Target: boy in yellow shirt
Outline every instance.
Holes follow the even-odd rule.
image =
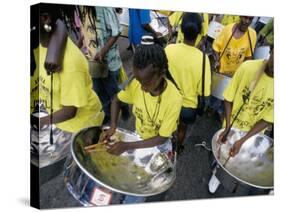
[[[233,126],[243,131],[247,132],[247,134],[236,142],[230,150],[229,154],[233,157],[238,153],[242,145],[252,136],[268,127],[270,123],[273,123],[274,101],[274,66],[273,62],[274,52],[272,48],[270,57],[265,66],[265,68],[253,91],[249,94],[249,87],[255,76],[263,64],[264,60],[252,60],[244,62],[238,69],[229,85],[224,93],[226,117],[226,125],[225,129],[221,134],[219,138],[220,142],[225,142],[222,139],[230,126],[230,124],[244,102],[245,96],[249,96],[246,102],[234,123]]]
[[[169,71],[173,79],[177,85],[180,91],[183,96],[183,103],[180,116],[180,122],[178,128],[178,141],[180,146],[182,147],[184,139],[186,133],[187,125],[194,123],[196,119],[196,110],[198,103],[198,96],[202,94],[202,74],[203,54],[200,50],[195,47],[196,39],[199,33],[201,32],[202,20],[201,16],[197,13],[185,13],[182,19],[181,30],[184,35],[184,43],[171,44],[166,47],[165,50],[169,63]],[[209,60],[207,55],[205,55],[205,88],[204,95],[209,97],[210,93],[210,88],[211,78],[210,65]]]
[[[240,16],[240,23],[234,23],[226,26],[217,38],[213,41],[213,48],[215,52],[215,56],[217,63],[216,65],[220,73],[227,75],[231,77],[242,62],[248,59],[252,59],[254,49],[256,44],[256,33],[253,29],[249,27],[252,21],[253,17],[249,16]]]

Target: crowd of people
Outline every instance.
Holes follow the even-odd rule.
[[[121,9],[104,7],[40,4],[39,22],[33,23],[32,30],[33,35],[31,61],[31,112],[38,108],[38,104],[43,104],[49,114],[36,120],[32,119],[32,125],[39,123],[39,128],[53,123],[62,131],[73,134],[85,128],[106,124],[110,126],[103,138],[106,142],[116,131],[120,110],[122,119],[126,121],[132,112],[135,117],[135,128],[137,133],[144,140],[127,143],[125,142],[107,143],[107,151],[112,154],[119,155],[128,150],[140,148],[160,147],[165,152],[182,151],[186,136],[187,126],[194,123],[198,114],[198,108],[203,106],[203,111],[207,114],[217,113],[225,129],[220,137],[220,142],[225,142],[223,138],[234,120],[233,126],[248,134],[236,142],[229,154],[234,158],[248,138],[269,128],[273,123],[274,100],[273,89],[274,68],[273,63],[273,18],[263,26],[258,25],[258,33],[251,27],[253,16],[222,16],[219,21],[225,26],[217,38],[209,40],[207,32],[210,21],[215,19],[219,15],[209,15],[204,13],[172,12],[166,13],[166,25],[168,32],[168,38],[163,40],[163,35],[151,26],[150,10],[129,9],[129,27],[128,38],[134,53],[132,70],[125,70],[132,75],[120,90],[120,75],[125,74],[117,42],[122,30],[118,17]],[[212,71],[228,76],[232,80],[223,92],[224,100],[218,99],[211,94]],[[254,59],[255,48],[261,45],[270,45],[270,59]],[[207,46],[213,48],[207,52]],[[243,111],[238,111],[243,104]],[[256,82],[255,87],[250,83]]]

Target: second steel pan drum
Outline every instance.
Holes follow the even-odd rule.
[[[103,144],[98,144],[96,148],[93,152],[89,152],[85,151],[85,147],[96,143],[100,140],[101,129],[97,127],[91,127],[83,130],[76,135],[71,144],[71,151],[72,157],[69,158],[65,166],[65,173],[64,173],[66,185],[71,194],[82,204],[86,206],[97,205],[120,204],[126,195],[139,196],[145,197],[161,193],[167,190],[173,183],[175,179],[175,162],[170,159],[156,147],[132,150],[117,156],[107,153],[106,148]],[[129,142],[142,140],[137,134],[120,128],[119,127],[113,137],[120,141]]]
[[[273,172],[274,168],[273,157],[273,140],[269,137],[263,134],[257,134],[248,139],[242,146],[238,154],[234,157],[232,157],[227,161],[229,155],[229,151],[233,144],[238,140],[243,137],[246,133],[234,128],[232,128],[228,136],[225,144],[219,144],[217,140],[220,134],[224,129],[219,130],[213,137],[212,142],[212,149],[214,156],[221,167],[233,177],[242,182],[254,187],[264,189],[272,189],[274,185],[273,184]]]
[[[51,125],[43,126],[40,130],[33,127],[31,127],[31,163],[37,167],[42,168],[53,164],[65,158],[70,152],[70,145],[72,138],[73,134],[71,133],[65,132],[59,129],[53,124],[52,126],[53,130],[53,145],[50,144],[50,133]],[[31,115],[38,117],[43,117],[48,114],[45,112],[38,112]]]
[[[231,79],[231,78],[227,76],[214,71],[212,71],[211,82],[211,95],[221,100],[224,100],[223,93],[226,88],[228,85]]]
[[[256,48],[254,54],[254,59],[267,59],[265,60],[269,59],[270,55],[270,47],[268,46],[260,46]]]

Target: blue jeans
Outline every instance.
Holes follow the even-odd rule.
[[[110,117],[110,108],[111,102],[113,98],[120,90],[120,87],[119,89],[118,84],[120,69],[116,70],[118,71],[109,71],[108,77],[106,78],[93,78],[93,88],[94,90],[97,94],[102,104],[104,113],[105,113],[105,117],[108,118]],[[129,110],[128,105],[122,105],[121,109],[124,110]]]

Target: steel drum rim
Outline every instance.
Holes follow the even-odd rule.
[[[120,190],[112,187],[104,183],[89,173],[80,163],[76,156],[73,148],[75,140],[76,137],[80,135],[80,133],[82,133],[90,128],[92,128],[94,127],[89,127],[89,128],[85,128],[76,134],[71,142],[71,156],[73,160],[74,160],[76,164],[81,170],[83,172],[91,179],[95,182],[103,186],[111,191],[119,193],[126,195],[140,196],[145,197],[159,194],[165,192],[163,191],[157,192],[144,194],[134,193]],[[127,132],[131,134],[133,134],[139,137],[140,136],[135,133],[124,129],[117,128],[116,130],[122,131],[123,132]],[[107,126],[105,126],[100,128],[105,129],[110,128]],[[172,180],[170,184],[172,185],[176,177],[174,177],[173,182]]]
[[[215,153],[214,142],[216,141],[213,141],[215,135],[219,132],[223,130],[225,128],[221,128],[223,129],[218,130],[214,135],[212,139],[212,152],[216,160],[216,162],[221,166],[219,167],[224,169],[223,170],[227,172],[230,175],[240,182],[244,183],[245,184],[249,185],[256,188],[265,189],[272,189],[274,188],[274,184],[273,186],[261,186],[250,183],[237,177],[225,168],[218,158],[217,157]],[[239,129],[233,127],[233,128],[230,129],[237,130]],[[269,138],[267,135],[264,135],[264,137]]]
[[[45,154],[43,154],[44,155],[49,157],[48,160],[41,160],[42,154],[37,153],[39,154],[35,154],[31,152],[31,157],[30,162],[35,166],[41,169],[42,168],[43,168],[54,165],[58,163],[64,159],[68,157],[69,151],[68,153],[63,151],[63,155],[56,158],[54,158],[50,157],[51,153]],[[37,112],[33,112],[31,115],[35,117],[39,117],[40,115],[43,117],[47,116],[49,114],[45,111],[35,111]],[[38,130],[38,134],[39,138],[38,142],[40,147],[40,135],[41,131],[49,130],[47,129],[51,128],[51,126],[48,126],[43,129]],[[31,125],[30,134],[30,139],[32,139],[32,132],[37,130],[35,130]],[[54,130],[58,129],[62,131],[61,129],[57,128],[55,124],[52,125],[52,126],[53,131]],[[71,138],[70,141],[65,147],[65,148],[69,148],[69,147],[71,144]],[[35,159],[33,158],[34,156],[35,158]]]

